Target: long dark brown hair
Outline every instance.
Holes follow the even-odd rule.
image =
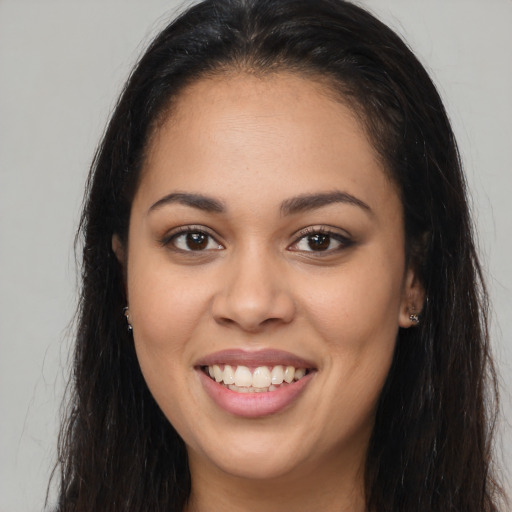
[[[500,494],[492,475],[491,443],[497,406],[496,380],[489,352],[487,324],[487,297],[473,240],[463,173],[455,140],[443,104],[428,74],[403,41],[390,29],[361,8],[342,0],[206,0],[189,9],[160,33],[141,58],[127,82],[93,162],[78,235],[82,248],[82,277],[69,411],[60,439],[58,511],[181,511],[188,498],[191,484],[185,445],[156,404],[144,382],[122,312],[126,302],[122,271],[110,247],[114,232],[126,241],[132,201],[138,182],[148,140],[178,93],[190,83],[203,77],[236,69],[262,74],[285,70],[325,80],[359,116],[385,168],[400,190],[404,211],[407,257],[419,274],[427,296],[419,327],[399,331],[393,363],[379,402],[366,462],[366,496],[368,512],[489,512],[498,510]]]

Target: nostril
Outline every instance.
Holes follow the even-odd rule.
[[[233,325],[235,324],[234,320],[224,317],[216,317],[215,319],[217,323],[222,325],[227,326]]]
[[[282,320],[276,317],[274,318],[269,318],[263,321],[262,324],[262,325],[266,325],[281,322],[279,321],[283,321]]]
[[[289,323],[295,315],[295,305],[290,293],[278,280],[272,279],[268,275],[266,279],[259,270],[253,266],[248,270],[249,262],[246,266],[244,272],[234,272],[228,281],[222,284],[222,288],[213,298],[211,309],[212,315],[216,322],[225,326],[237,326],[243,330],[250,332],[256,332],[262,329],[282,323]],[[256,267],[261,267],[261,261]]]

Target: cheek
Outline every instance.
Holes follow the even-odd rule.
[[[375,406],[390,368],[395,348],[402,291],[402,267],[399,256],[395,264],[380,264],[378,258],[372,259],[371,264],[344,268],[337,277],[323,280],[322,285],[314,287],[307,296],[308,304],[303,307],[309,312],[309,321],[325,342],[324,351],[328,372],[334,377],[325,384],[329,387],[329,392],[335,399],[334,409],[341,411],[350,411],[351,420],[343,412],[337,421],[348,429],[355,425],[367,422],[371,425]]]
[[[190,342],[202,321],[205,311],[208,307],[208,290],[199,286],[197,280],[184,278],[172,273],[168,264],[162,264],[134,255],[129,266],[129,274],[128,290],[130,314],[133,326],[133,336],[139,364],[150,389],[159,403],[171,400],[168,392],[170,388],[179,387],[184,380],[184,375],[192,370],[191,363],[193,346]]]
[[[356,350],[363,349],[370,343],[378,344],[387,339],[394,341],[398,328],[398,320],[402,297],[403,268],[399,258],[395,261],[372,258],[368,263],[341,268],[335,276],[327,275],[320,280],[304,294],[306,303],[303,308],[308,311],[315,326],[334,346]],[[381,263],[386,260],[388,264]]]
[[[159,265],[134,256],[130,263],[128,288],[130,313],[133,325],[133,335],[138,361],[147,384],[156,401],[171,423],[181,430],[186,431],[188,427],[182,422],[188,415],[180,398],[188,393],[186,383],[193,371],[191,363],[194,359],[194,345],[191,341],[196,333],[208,304],[207,289],[197,287],[198,282],[175,275],[169,269],[169,265]]]
[[[128,291],[130,314],[133,321],[134,329],[143,338],[156,346],[163,344],[168,350],[170,341],[184,340],[197,324],[199,318],[209,306],[209,299],[210,293],[208,286],[200,276],[193,274],[187,277],[188,271],[181,269],[177,273],[164,257],[158,258],[135,255],[129,264],[129,272]]]

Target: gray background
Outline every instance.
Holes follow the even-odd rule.
[[[89,1],[69,0],[0,0],[0,512],[42,511],[48,477],[56,456],[59,409],[65,383],[70,343],[69,325],[74,311],[77,290],[72,242],[77,223],[85,176],[94,151],[121,86],[131,66],[148,41],[175,11],[178,2],[158,0]],[[512,242],[511,200],[512,184],[512,0],[367,0],[359,3],[370,8],[405,37],[436,80],[450,114],[465,162],[479,236],[479,245],[493,301],[492,336],[502,381],[503,418],[500,424],[505,466],[512,469],[512,430],[505,424],[512,419],[512,403],[509,391],[512,387],[512,270],[511,266]]]

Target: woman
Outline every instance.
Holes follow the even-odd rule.
[[[362,9],[341,0],[209,0],[191,8],[157,37],[130,76],[93,164],[80,231],[83,241],[83,284],[74,371],[74,401],[61,446],[62,477],[59,510],[213,510],[496,511],[500,497],[491,473],[492,412],[487,407],[495,387],[486,331],[486,298],[474,245],[456,143],[439,96],[422,66],[394,33]]]

